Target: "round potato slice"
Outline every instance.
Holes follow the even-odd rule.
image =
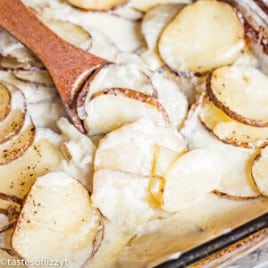
[[[4,120],[8,114],[10,110],[11,98],[11,97],[10,93],[8,89],[4,84],[0,84],[0,121]]]
[[[91,258],[96,246],[95,241],[99,234],[103,232],[103,228],[100,214],[97,209],[91,206],[91,202],[89,194],[85,188],[77,180],[73,179],[62,172],[54,172],[39,178],[33,186],[25,202],[12,238],[12,244],[14,249],[20,256],[26,260],[43,259],[56,259],[67,264],[71,267],[82,267]]]
[[[127,0],[87,0],[68,0],[69,3],[76,7],[87,10],[108,10],[120,5],[124,4]]]
[[[159,49],[160,55],[167,65],[173,70],[178,73],[203,73],[220,66],[233,63],[239,55],[239,53],[244,46],[243,31],[243,26],[234,9],[228,4],[218,1],[201,0],[184,8],[168,25],[161,35],[159,42]]]
[[[268,127],[256,127],[244,124],[237,121],[231,118],[218,108],[210,101],[208,99],[204,99],[199,113],[199,117],[202,122],[216,137],[224,142],[237,146],[249,148],[258,148],[263,146],[268,143]]]
[[[84,121],[84,125],[89,135],[99,135],[107,133],[120,127],[124,124],[134,122],[142,117],[148,118],[162,125],[169,124],[170,122],[169,118],[165,110],[159,101],[151,96],[128,89],[113,88],[102,91],[87,104],[86,109],[88,116]]]
[[[268,93],[267,89],[268,85],[268,76],[265,75],[257,69],[253,67],[243,66],[233,66],[229,67],[223,67],[218,69],[213,72],[207,86],[208,94],[211,100],[229,116],[236,120],[249,125],[260,127],[268,126]]]
[[[180,157],[176,161],[165,176],[165,182],[162,207],[167,211],[174,212],[191,205],[196,202],[202,200],[207,193],[215,189],[219,186],[222,176],[220,162],[220,158],[210,150],[206,149],[196,149],[184,154]]]
[[[14,136],[13,138],[4,143],[0,145],[0,165],[5,165],[15,160],[23,155],[32,144],[34,142],[35,132],[35,127],[32,122],[29,116],[26,116],[26,119],[24,120],[24,124],[21,130],[18,135]]]
[[[0,166],[0,193],[10,196],[12,200],[20,199],[21,200],[25,198],[29,191],[32,185],[38,177],[43,175],[47,173],[48,171],[57,169],[61,162],[61,156],[59,151],[57,147],[50,141],[45,139],[41,139],[33,144],[22,156],[15,160],[7,164]]]
[[[267,177],[268,171],[268,146],[267,146],[261,150],[261,151],[256,157],[253,163],[252,168],[252,177],[255,184],[259,192],[263,195],[267,197],[268,197],[268,175]]]

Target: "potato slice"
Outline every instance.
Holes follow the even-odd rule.
[[[25,124],[26,112],[27,108],[26,107],[26,100],[22,92],[12,85],[10,84],[6,84],[6,88],[8,91],[11,98],[10,109],[11,109],[9,113],[1,123],[0,121],[0,144],[6,142],[12,138],[19,133],[19,132]],[[4,102],[4,97],[3,100]]]
[[[89,33],[82,27],[78,25],[65,20],[53,19],[46,19],[42,21],[54,32],[62,38],[75,46],[83,49],[86,50],[90,47],[91,41],[91,37]]]
[[[19,132],[23,125],[25,118],[25,113],[19,110],[15,110],[11,111],[7,118],[0,124],[0,144],[6,142],[16,135]]]
[[[139,224],[145,223],[148,219],[154,215],[154,211],[147,202],[147,190],[149,182],[149,178],[147,177],[116,171],[102,169],[95,172],[94,177],[94,181],[92,199],[93,205],[100,209],[101,213],[114,224],[121,228],[121,232],[128,232],[133,233]],[[107,195],[107,191],[109,188],[109,195]],[[128,212],[131,211],[131,214]]]
[[[230,67],[223,67],[214,71],[208,83],[208,94],[211,100],[220,108],[231,117],[236,120],[246,124],[261,127],[268,127],[268,114],[267,105],[268,95],[267,91],[268,81],[268,77],[266,76],[256,68],[245,66],[232,66]]]
[[[109,169],[144,176],[151,176],[154,162],[158,160],[158,153],[156,156],[155,153],[156,147],[160,148],[164,148],[169,151],[175,152],[175,154],[179,154],[186,149],[186,145],[181,135],[174,130],[166,127],[158,126],[148,119],[142,119],[136,122],[109,133],[106,137],[102,139],[96,152],[94,165],[96,170],[101,169]],[[159,166],[163,165],[162,157],[156,165],[156,173],[152,175],[159,175],[158,170],[164,169]]]
[[[248,200],[259,196],[259,194],[252,185],[250,172],[252,160],[252,156],[256,150],[242,148],[227,144],[216,138],[201,122],[199,118],[199,114],[201,109],[202,99],[201,99],[192,107],[181,131],[190,149],[195,149],[200,148],[209,149],[218,154],[220,159],[224,159],[221,163],[221,167],[223,172],[220,184],[217,188],[218,192],[224,193],[232,199],[235,195],[240,200]]]
[[[12,243],[13,247],[18,254],[26,260],[41,259],[57,259],[62,261],[66,260],[71,267],[81,267],[91,258],[94,251],[96,237],[103,231],[101,221],[101,217],[97,209],[92,207],[89,195],[87,191],[77,180],[73,179],[62,172],[54,172],[39,178],[32,187],[24,205],[12,238]],[[37,243],[40,246],[36,247]]]
[[[178,158],[165,176],[165,184],[163,196],[163,202],[162,206],[166,211],[174,212],[191,205],[196,202],[202,200],[207,193],[217,188],[219,185],[222,178],[222,174],[220,162],[220,158],[210,150],[202,149],[196,149],[185,154]]]
[[[131,123],[143,117],[148,118],[162,125],[170,124],[169,118],[165,110],[156,98],[133,90],[120,88],[113,88],[102,91],[104,92],[96,94],[96,97],[93,96],[92,100],[86,105],[86,113],[88,115],[84,121],[84,125],[89,135],[100,135],[111,131],[121,126],[126,123]]]
[[[32,185],[38,176],[41,176],[47,173],[47,171],[52,170],[58,168],[61,160],[61,156],[56,146],[52,143],[47,140],[40,140],[32,145],[22,156],[8,164],[0,166],[0,172],[1,176],[0,181],[0,192],[15,198],[18,199],[23,199],[28,193]]]
[[[13,72],[13,75],[19,80],[27,83],[31,83],[39,86],[50,87],[54,87],[54,83],[53,83],[52,79],[49,74],[46,70],[18,70]]]
[[[124,4],[127,1],[125,0],[104,0],[100,1],[96,0],[68,0],[69,3],[76,7],[87,10],[108,10],[120,5]]]
[[[9,112],[10,112],[11,100],[11,95],[8,89],[5,85],[0,83],[0,122],[5,119]]]
[[[90,79],[83,88],[80,94],[78,101],[78,112],[80,112],[80,116],[83,120],[83,107],[92,97],[96,92],[101,92],[105,89],[114,88],[126,88],[138,91],[139,92],[153,96],[157,94],[153,86],[150,78],[150,74],[140,67],[136,65],[132,64],[107,64],[107,65],[98,70],[92,75]]]
[[[181,4],[170,4],[166,4],[158,5],[149,10],[144,16],[142,21],[141,30],[144,36],[148,49],[152,50],[156,48],[159,36],[166,25],[176,14],[178,12],[185,6]],[[165,1],[168,2],[170,1]]]
[[[26,117],[25,121],[24,119],[24,124],[21,130],[18,135],[15,136],[6,142],[0,145],[0,165],[5,165],[17,159],[23,155],[32,144],[34,140],[35,134],[35,127],[32,123],[31,119],[27,116]]]
[[[161,35],[159,42],[159,49],[160,55],[167,65],[173,70],[178,73],[203,73],[220,66],[233,63],[237,58],[244,45],[244,38],[243,26],[234,9],[228,4],[218,1],[202,0],[186,7],[177,15],[175,19],[171,21]]]
[[[0,254],[1,264],[6,265],[10,264],[8,265],[10,266],[11,262],[12,264],[16,264],[16,267],[21,268],[25,267],[25,265],[23,265],[23,261],[13,252],[13,250],[6,249],[0,248]],[[4,267],[8,267],[9,266],[4,266]]]
[[[13,71],[16,70],[21,70],[38,69],[42,69],[43,67],[43,65],[38,60],[29,62],[20,62],[17,58],[9,56],[5,56],[5,57],[0,58],[0,69]]]
[[[268,179],[267,175],[268,159],[268,148],[267,146],[263,148],[257,156],[256,156],[252,165],[252,177],[255,184],[259,192],[263,195],[267,197],[268,197]]]
[[[199,117],[203,124],[219,139],[225,142],[233,145],[238,146],[249,148],[255,148],[262,147],[268,143],[268,127],[256,127],[248,125],[238,122],[231,118],[218,108],[209,100],[205,99],[202,104],[202,107],[199,114]]]
[[[187,4],[191,3],[191,0],[130,0],[130,1],[129,5],[134,8],[140,11],[146,12],[150,9],[154,7],[159,5],[171,3],[176,4]]]

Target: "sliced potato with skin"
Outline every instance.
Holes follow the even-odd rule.
[[[73,179],[62,172],[54,172],[39,178],[32,187],[30,192],[25,202],[13,235],[12,240],[12,245],[16,252],[26,260],[41,259],[50,259],[67,260],[70,267],[80,267],[86,264],[94,253],[96,245],[95,240],[103,230],[100,214],[96,208],[92,207],[89,194],[87,191],[77,180]],[[40,246],[36,247],[37,243]]]
[[[100,93],[98,92],[97,96],[93,98],[86,106],[86,112],[88,116],[83,121],[88,134],[91,135],[98,135],[107,133],[121,126],[126,123],[131,123],[143,117],[151,119],[156,122],[163,125],[170,124],[169,118],[165,110],[159,101],[154,97],[129,89],[115,88],[113,89],[107,89]]]
[[[250,125],[260,127],[268,127],[268,100],[267,102],[268,96],[267,90],[268,84],[268,76],[265,75],[257,69],[253,67],[243,66],[232,66],[230,67],[223,67],[218,69],[213,72],[208,82],[207,88],[209,97],[214,103],[216,105],[232,118],[240,122]]]
[[[9,112],[10,112],[11,100],[11,95],[8,89],[5,85],[0,83],[0,122],[5,119]]]
[[[0,123],[0,144],[6,142],[16,135],[19,132],[23,125],[25,118],[25,113],[19,110],[12,110],[4,121]]]
[[[96,152],[94,165],[96,170],[101,169],[109,169],[143,176],[160,175],[157,170],[153,175],[152,172],[154,161],[158,161],[158,158],[155,154],[155,147],[164,148],[169,151],[179,154],[186,149],[186,145],[181,135],[176,130],[157,125],[147,119],[142,119],[134,123],[122,127],[110,133],[100,141],[98,148]],[[156,165],[156,169],[159,170],[162,163],[161,159]]]
[[[178,211],[198,201],[202,200],[208,192],[212,191],[218,187],[222,178],[222,174],[220,162],[220,158],[210,150],[202,149],[197,149],[186,153],[177,159],[177,160],[170,169],[165,176],[165,183],[163,195],[163,202],[162,207],[166,210],[172,212]]]
[[[79,95],[77,103],[78,108],[78,112],[81,119],[84,119],[83,114],[84,116],[85,111],[84,111],[86,103],[89,101],[94,94],[108,88],[126,88],[138,91],[149,95],[156,96],[156,93],[154,89],[149,75],[139,66],[132,64],[107,64],[107,65],[97,70],[91,77],[85,85]]]
[[[0,165],[5,165],[17,159],[23,155],[32,144],[34,142],[35,134],[35,127],[32,122],[28,115],[24,121],[23,127],[21,129],[19,133],[6,142],[2,144],[0,144]]]
[[[61,157],[60,153],[55,145],[47,140],[40,140],[34,143],[22,156],[8,164],[0,166],[0,172],[1,176],[0,181],[0,193],[10,196],[11,199],[18,199],[22,200],[28,193],[32,185],[35,181],[38,176],[41,176],[47,173],[47,171],[56,169],[60,166]]]
[[[191,0],[130,0],[130,1],[129,5],[134,8],[140,11],[146,12],[152,8],[159,5],[171,3],[174,4],[187,4],[191,3]]]
[[[255,148],[262,147],[266,144],[268,144],[268,127],[256,127],[248,125],[238,122],[231,118],[218,108],[210,101],[208,99],[204,99],[201,109],[199,113],[199,117],[202,122],[216,137],[224,142],[237,146],[248,148]]]
[[[9,56],[5,56],[5,57],[0,58],[0,69],[13,71],[16,70],[22,70],[39,69],[43,69],[43,67],[42,63],[37,60],[36,61],[26,62],[20,62],[17,58]]]
[[[10,110],[8,114],[2,122],[0,122],[0,144],[1,144],[8,141],[18,134],[21,129],[22,129],[24,125],[27,125],[27,121],[25,124],[27,108],[26,105],[26,100],[23,93],[14,86],[10,84],[6,84],[2,86],[5,86],[9,93],[11,100],[10,106]],[[29,117],[28,120],[29,122]]]
[[[223,169],[222,180],[216,190],[226,194],[224,197],[230,196],[239,198],[239,200],[248,200],[259,196],[259,194],[252,185],[250,174],[252,159],[252,154],[254,154],[255,150],[242,148],[227,144],[216,138],[201,122],[199,118],[199,113],[201,109],[202,101],[199,100],[195,105],[193,105],[188,117],[185,122],[181,132],[185,138],[190,150],[200,148],[209,149],[217,153],[220,159],[224,159],[221,163],[222,171]]]
[[[268,160],[268,148],[266,145],[255,158],[252,165],[252,169],[251,171],[253,180],[259,192],[263,195],[267,197],[268,197],[268,178],[267,174]]]
[[[122,5],[126,3],[128,1],[126,0],[100,0],[102,1],[96,0],[68,0],[69,3],[76,7],[86,10],[108,10],[113,8],[119,5]]]
[[[182,73],[186,74],[193,73],[204,73],[220,66],[233,63],[238,57],[240,52],[244,46],[244,37],[243,26],[235,10],[229,5],[223,2],[212,0],[202,0],[187,6],[167,25],[160,38],[158,46],[160,55],[165,62],[171,69],[177,73]]]

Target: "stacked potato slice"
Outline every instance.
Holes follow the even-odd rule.
[[[268,142],[267,114],[267,95],[268,77],[258,70],[252,67],[244,66],[232,66],[230,67],[223,67],[214,71],[208,79],[207,86],[208,97],[204,99],[200,114],[200,119],[209,130],[218,138],[224,142],[239,146],[250,148],[256,148],[264,146]]]
[[[154,74],[143,68],[135,64],[108,64],[93,75],[81,92],[78,101],[78,110],[79,116],[83,121],[89,135],[101,135],[113,130],[121,126],[125,123],[131,123],[143,117],[148,118],[159,124],[173,126],[171,127],[179,128],[187,113],[187,100],[175,83],[159,73]]]

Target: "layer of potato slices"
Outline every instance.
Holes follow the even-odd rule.
[[[171,3],[176,4],[186,4],[192,2],[189,0],[130,0],[129,5],[134,8],[140,11],[145,12],[149,11],[152,8],[159,5]]]
[[[54,172],[39,178],[32,187],[30,192],[25,202],[12,238],[12,245],[16,252],[25,260],[42,259],[55,259],[63,261],[66,260],[71,267],[82,267],[91,258],[101,241],[103,229],[100,214],[97,209],[92,207],[89,194],[85,188],[77,180],[73,179],[62,172]]]
[[[80,93],[78,100],[78,112],[79,116],[84,122],[85,127],[90,135],[104,134],[121,126],[125,123],[131,123],[143,117],[149,118],[157,123],[170,125],[178,128],[181,124],[187,112],[188,104],[186,99],[177,84],[172,81],[163,74],[159,73],[153,74],[137,65],[133,64],[109,64],[96,72]]]
[[[174,129],[158,126],[148,119],[142,119],[134,123],[122,127],[110,133],[104,138],[100,142],[96,152],[94,166],[95,164],[95,170],[102,169],[109,169],[143,176],[160,175],[158,170],[162,170],[171,163],[166,163],[170,157],[161,157],[161,153],[157,151],[166,150],[166,156],[168,153],[178,155],[186,150],[186,145],[181,135]]]
[[[210,101],[206,98],[203,102],[199,113],[199,117],[203,124],[219,139],[225,142],[233,145],[238,146],[249,148],[256,148],[261,147],[268,143],[268,127],[257,127],[241,123],[233,119],[227,115]]]
[[[252,176],[254,183],[261,194],[267,197],[268,195],[268,178],[267,174],[268,168],[268,147],[264,147],[260,152],[255,158],[252,167]]]
[[[213,72],[207,86],[208,86],[208,94],[211,100],[220,108],[231,117],[236,120],[246,124],[261,127],[268,126],[268,111],[267,107],[268,101],[268,94],[267,90],[268,84],[268,77],[256,68],[245,66],[232,66],[230,67],[223,67],[218,69]]]
[[[119,5],[121,5],[127,2],[127,0],[101,0],[103,1],[95,0],[68,0],[69,3],[78,8],[86,10],[108,10],[113,8]]]
[[[177,211],[188,206],[190,206],[195,202],[202,200],[207,193],[215,189],[219,186],[222,176],[220,161],[219,155],[213,153],[213,151],[204,149],[197,149],[186,153],[178,158],[169,169],[164,176],[165,182],[163,193],[163,200],[162,207],[166,210],[172,212]]]
[[[167,65],[173,70],[178,73],[203,73],[220,66],[233,63],[239,55],[239,53],[244,46],[244,33],[242,24],[234,9],[228,4],[218,1],[201,0],[185,7],[167,26],[160,37],[159,44],[159,51],[160,55]]]
[[[255,150],[251,149],[242,148],[239,146],[235,146],[223,142],[212,133],[200,120],[200,113],[202,106],[202,97],[192,108],[185,122],[181,132],[185,138],[190,149],[202,148],[210,150],[218,154],[219,158],[225,161],[221,161],[222,179],[219,185],[216,189],[217,190],[216,194],[222,198],[239,201],[240,200],[250,200],[258,198],[259,194],[253,186],[251,179],[250,171],[252,163],[252,157]]]

